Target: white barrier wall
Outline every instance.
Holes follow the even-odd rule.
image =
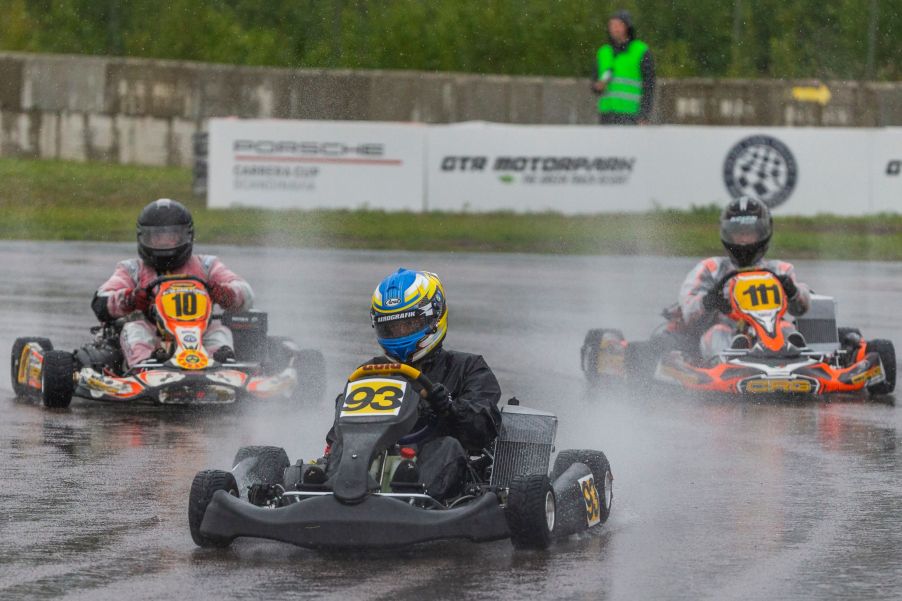
[[[782,214],[810,215],[820,213],[852,215],[902,211],[902,128],[869,129],[696,127],[682,126],[638,127],[542,126],[471,123],[440,125],[305,121],[264,121],[212,120],[210,131],[210,181],[208,206],[256,206],[278,208],[378,208],[396,210],[559,212],[569,214],[642,211],[725,203],[732,196],[747,194],[761,198]]]

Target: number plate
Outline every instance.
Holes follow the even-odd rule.
[[[741,310],[746,312],[767,311],[781,309],[783,302],[783,293],[779,282],[770,274],[762,276],[738,277],[733,290],[733,295],[737,305]]]
[[[348,383],[340,413],[340,418],[379,416],[395,416],[399,414],[408,382],[390,379],[373,378]]]
[[[191,290],[171,290],[163,294],[162,301],[162,307],[164,315],[168,318],[183,321],[195,321],[203,318],[208,310],[208,296],[201,291]]]

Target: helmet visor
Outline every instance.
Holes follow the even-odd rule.
[[[376,315],[374,318],[374,324],[378,338],[387,339],[393,339],[408,336],[425,329],[429,323],[429,317],[418,311],[406,311],[406,312],[384,315]]]
[[[189,225],[183,225],[147,226],[141,226],[138,235],[138,239],[139,243],[147,248],[157,250],[167,250],[177,248],[191,242],[191,229]]]
[[[766,241],[770,236],[770,227],[767,220],[754,215],[735,215],[723,221],[721,227],[721,239],[726,244],[738,246],[751,246]]]

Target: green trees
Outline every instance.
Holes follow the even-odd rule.
[[[301,67],[414,69],[491,73],[581,76],[590,73],[595,49],[604,41],[606,17],[621,6],[633,12],[641,37],[651,45],[662,76],[761,77],[792,77],[865,79],[871,72],[876,79],[893,80],[902,76],[902,3],[886,0],[457,0],[0,0],[0,49],[183,59],[254,65]],[[873,35],[869,27],[872,13],[876,17]],[[871,40],[874,54],[870,63],[868,53]]]

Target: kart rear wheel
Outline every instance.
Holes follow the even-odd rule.
[[[549,547],[553,538],[556,515],[556,498],[549,477],[540,474],[514,476],[510,484],[507,505],[505,513],[512,543],[516,549],[545,549]]]
[[[49,339],[40,337],[22,337],[16,339],[12,347],[11,356],[11,382],[14,392],[17,397],[22,397],[30,394],[36,394],[38,391],[23,384],[18,381],[18,375],[23,352],[29,343],[37,344],[44,352],[53,350],[53,345]]]
[[[251,482],[259,484],[283,484],[284,470],[290,466],[290,461],[285,450],[281,447],[267,446],[245,446],[238,450],[233,461],[233,468],[242,461],[251,457],[256,458],[256,463],[248,472]]]
[[[73,353],[53,350],[44,354],[41,376],[42,388],[41,393],[44,406],[51,408],[64,408],[70,405],[75,388],[75,359]]]
[[[585,449],[568,449],[559,452],[553,466],[551,479],[552,483],[574,463],[582,463],[589,467],[593,475],[600,504],[600,523],[606,522],[611,512],[613,496],[612,486],[613,477],[609,462],[604,453],[600,451]]]
[[[872,395],[885,395],[893,392],[896,384],[896,357],[893,343],[889,340],[877,339],[876,340],[868,341],[866,347],[866,353],[875,352],[879,355],[883,366],[885,377],[885,381],[868,387],[868,392]]]
[[[231,540],[201,534],[200,529],[206,510],[215,492],[222,490],[233,496],[238,497],[238,488],[234,476],[229,472],[218,470],[204,470],[196,474],[192,483],[190,492],[188,512],[189,529],[193,540],[198,546],[208,548],[224,548],[230,545]]]

